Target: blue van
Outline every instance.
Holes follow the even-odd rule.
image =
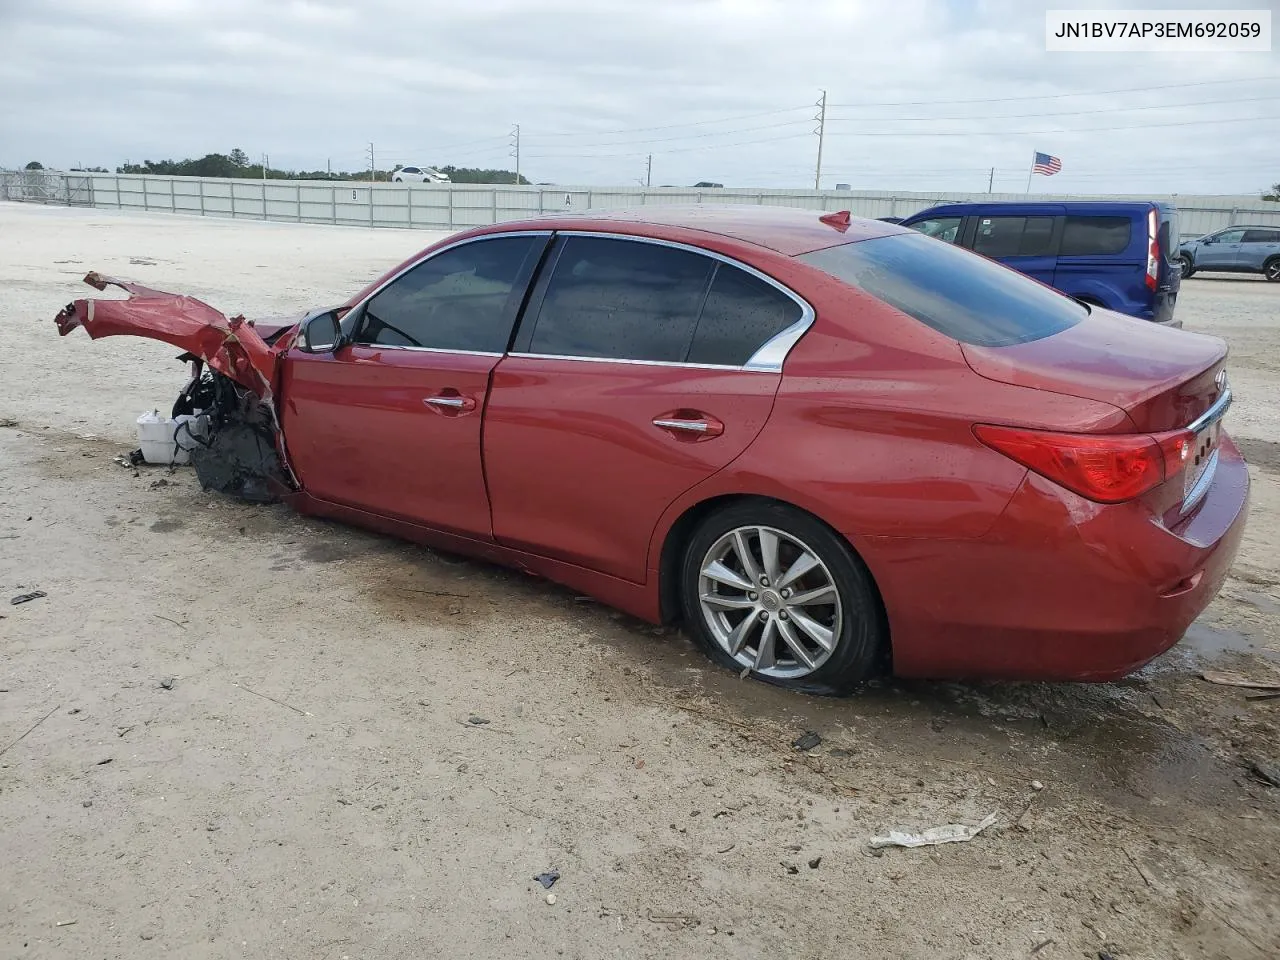
[[[1181,326],[1173,317],[1181,276],[1176,208],[1160,202],[1075,201],[1071,202],[975,202],[935,206],[903,220],[902,225],[986,255],[1086,303],[1166,325]]]

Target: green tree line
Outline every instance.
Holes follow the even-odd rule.
[[[152,175],[260,179],[333,180],[344,181],[389,181],[398,168],[352,171],[313,170],[309,171],[286,170],[268,166],[264,171],[263,163],[252,163],[242,149],[236,148],[228,154],[213,153],[197,159],[146,161],[139,163],[127,163],[117,167],[116,172],[122,174],[148,174]],[[461,167],[443,165],[435,168],[448,175],[454,183],[509,184],[516,183],[516,173],[506,170]],[[527,185],[532,181],[521,175],[518,182]]]

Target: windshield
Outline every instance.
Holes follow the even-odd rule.
[[[1070,328],[1087,316],[1087,310],[1077,302],[1009,268],[949,244],[911,233],[858,241],[805,254],[796,258],[864,291],[959,342],[984,346],[1000,346],[1040,339]]]

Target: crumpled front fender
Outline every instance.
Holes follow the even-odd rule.
[[[241,315],[230,318],[198,299],[156,290],[134,283],[90,272],[83,281],[99,290],[114,285],[130,294],[127,300],[101,299],[78,299],[60,311],[55,320],[59,333],[64,336],[81,326],[92,339],[117,335],[134,335],[166,342],[202,359],[210,368],[224,375],[271,405],[278,354]]]

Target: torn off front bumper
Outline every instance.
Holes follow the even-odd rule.
[[[91,272],[84,281],[100,291],[112,285],[130,294],[127,299],[79,299],[64,307],[54,319],[61,336],[81,327],[93,339],[117,335],[135,335],[171,344],[185,352],[181,359],[192,361],[194,374],[175,404],[174,413],[207,413],[212,428],[210,437],[190,452],[203,486],[256,501],[286,497],[301,488],[289,465],[275,404],[275,391],[279,359],[293,339],[286,333],[270,345],[242,315],[230,318],[196,298],[169,293]]]

